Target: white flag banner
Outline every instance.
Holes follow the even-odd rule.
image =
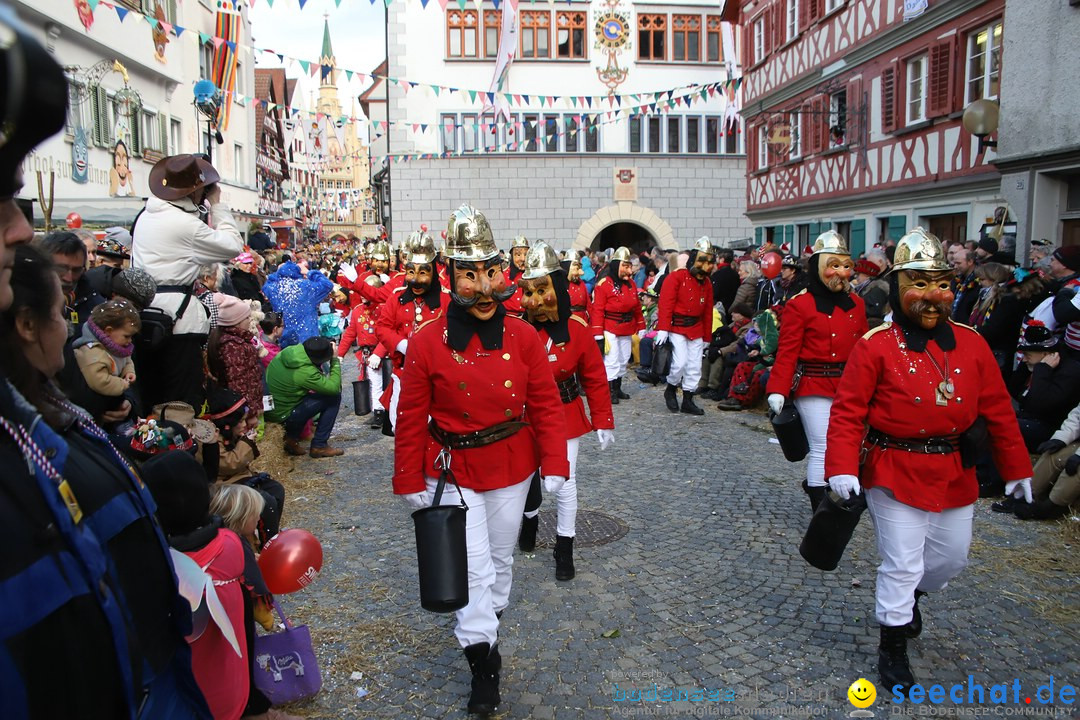
[[[928,0],[904,0],[904,13],[903,17],[904,21],[910,21],[922,15],[928,8]]]
[[[517,0],[506,0],[502,5],[502,20],[496,65],[489,92],[494,94],[494,103],[489,99],[485,98],[482,112],[486,113],[493,109],[496,119],[501,113],[506,121],[510,120],[509,104],[505,97],[509,69],[515,57],[518,46],[518,15]]]

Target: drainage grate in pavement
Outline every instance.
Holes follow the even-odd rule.
[[[622,538],[628,531],[630,527],[620,519],[600,512],[589,510],[579,510],[577,514],[575,532],[576,530],[575,547],[589,547],[607,544]],[[537,544],[543,547],[554,547],[557,529],[557,514],[554,509],[540,511]]]

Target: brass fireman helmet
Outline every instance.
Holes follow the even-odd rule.
[[[890,271],[908,270],[928,272],[943,272],[953,270],[947,260],[945,251],[939,239],[920,226],[913,229],[898,240],[894,256],[893,265]]]
[[[448,224],[445,254],[450,259],[471,262],[487,260],[497,256],[498,252],[489,223],[483,213],[468,204],[463,204],[451,214]]]
[[[519,235],[514,237],[511,243],[510,248],[511,250],[515,248],[530,248],[530,241],[523,235]]]
[[[558,257],[552,248],[543,241],[536,241],[529,250],[525,262],[525,268],[522,277],[527,280],[535,279],[553,273],[561,268]]]
[[[622,246],[615,250],[612,256],[612,261],[625,262],[631,262],[631,254],[629,248]]]
[[[708,236],[702,236],[695,241],[692,247],[692,249],[697,251],[700,254],[714,255],[711,241]]]
[[[844,237],[834,230],[828,230],[817,237],[812,246],[812,255],[817,255],[823,253],[839,255],[850,256],[850,252],[848,248],[847,242]]]
[[[388,262],[390,261],[391,251],[389,243],[385,241],[379,241],[374,243],[369,254],[370,259]]]
[[[410,234],[403,247],[405,263],[422,264],[429,264],[433,262],[437,254],[433,239],[428,233],[418,232],[414,232]]]

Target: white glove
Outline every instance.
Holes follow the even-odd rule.
[[[376,355],[370,355],[367,361],[367,367],[372,370],[379,370],[384,359]]]
[[[430,506],[432,501],[432,494],[426,490],[417,493],[405,494],[400,496],[408,505],[414,509],[421,509]]]
[[[390,277],[386,274],[384,273],[379,275],[380,280],[384,283],[384,284],[390,282]]]
[[[668,331],[658,331],[654,339],[654,346],[664,344],[668,339],[669,335]]]
[[[406,354],[407,347],[408,341],[404,339],[399,342],[395,348],[396,352],[401,353],[402,355]]]
[[[566,477],[556,476],[543,476],[543,484],[545,492],[552,494],[558,493],[562,488],[566,481]]]
[[[605,450],[615,442],[614,434],[612,430],[602,429],[597,429],[597,437],[601,450]]]
[[[1027,503],[1032,503],[1031,478],[1025,478],[1020,480],[1016,480],[1006,483],[1005,490],[1005,495],[1020,499],[1022,496]]]
[[[829,484],[832,490],[844,500],[848,500],[852,494],[856,495],[860,494],[861,487],[858,478],[853,475],[837,475],[829,478]]]
[[[609,347],[614,347],[616,342],[616,338],[615,334],[608,331],[604,331],[604,338]]]
[[[354,266],[346,263],[341,265],[339,269],[340,273],[348,280],[351,282],[357,281],[358,275]]]
[[[772,393],[768,395],[767,402],[770,409],[774,414],[779,414],[783,408],[785,401],[785,396],[779,393]]]

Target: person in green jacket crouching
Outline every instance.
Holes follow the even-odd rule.
[[[269,391],[274,401],[274,407],[265,414],[266,421],[284,424],[285,433],[284,448],[289,455],[302,455],[306,452],[300,443],[301,431],[308,420],[318,417],[309,453],[314,459],[344,455],[344,451],[328,444],[338,413],[341,397],[341,367],[330,341],[322,337],[313,337],[299,345],[290,346],[281,351],[268,366],[266,376]]]

